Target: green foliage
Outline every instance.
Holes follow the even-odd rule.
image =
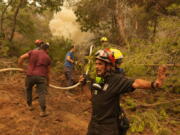
[[[133,133],[137,132],[141,132],[145,130],[145,129],[149,129],[153,131],[153,133],[157,134],[159,130],[158,130],[160,126],[157,118],[158,116],[157,112],[156,112],[153,110],[149,110],[143,113],[140,113],[136,115],[132,115],[131,118],[131,127],[130,131]]]
[[[175,0],[175,2],[171,4],[171,5],[166,8],[168,12],[172,15],[175,15],[180,16],[179,10],[180,6],[180,5],[177,0]]]
[[[159,114],[159,115],[158,119],[161,120],[167,120],[168,116],[168,115],[165,110],[166,109],[160,109]]]
[[[155,133],[157,133],[160,125],[159,124],[157,117],[158,119],[158,115],[156,111],[152,110],[150,110],[146,111],[146,112],[142,114],[142,119],[144,122],[147,128],[149,128]]]
[[[172,125],[174,127],[180,124],[180,122],[179,121],[171,120],[170,119],[169,124]]]
[[[10,10],[10,8],[7,10],[5,15],[7,16],[5,20],[4,21],[4,29],[7,28],[5,31],[5,39],[2,38],[4,43],[3,42],[3,46],[1,46],[2,55],[5,56],[18,56],[22,54],[31,49],[35,48],[34,42],[36,39],[40,39],[46,41],[50,40],[51,38],[51,34],[49,28],[49,22],[53,14],[52,12],[45,10],[44,11],[44,12],[34,14],[35,9],[30,6],[26,6],[26,5],[22,8],[21,8],[17,18],[16,27],[16,31],[14,35],[14,40],[10,43],[6,44],[6,42],[8,42],[7,36],[9,36],[9,30],[11,29],[12,23],[12,17],[14,13],[14,9]]]
[[[125,105],[123,106],[128,106],[126,108],[133,110],[136,108],[137,104],[135,100],[133,98],[127,97],[125,100]]]
[[[17,32],[20,33],[26,37],[30,39],[33,39],[34,35],[36,30],[34,24],[34,20],[35,16],[30,12],[29,11],[28,13],[29,9],[22,9],[22,12],[20,12],[17,20]]]
[[[157,134],[158,135],[171,135],[172,133],[170,129],[166,128],[160,128]]]
[[[65,58],[66,53],[68,52],[71,45],[72,45],[72,41],[67,39],[61,38],[54,38],[48,41],[50,44],[50,48],[49,52],[52,59],[54,63],[58,62],[59,61],[63,63]]]
[[[109,11],[108,7],[107,10],[102,10],[106,7],[105,3],[104,3],[100,0],[101,1],[91,0],[84,0],[80,1],[77,5],[77,8],[75,12],[76,15],[78,19],[76,20],[81,23],[81,28],[83,31],[87,31],[89,30],[93,31],[100,27],[101,27],[100,20],[106,16],[108,16],[105,14]],[[94,13],[98,13],[99,14],[94,14]],[[105,28],[104,26],[103,28]]]
[[[64,0],[43,0],[45,1],[39,0],[33,0],[35,1],[31,4],[28,4],[34,6],[35,5],[36,10],[35,11],[39,13],[41,13],[46,10],[54,11],[57,12],[61,10],[61,6],[63,5]],[[39,4],[34,4],[37,3]]]
[[[140,117],[136,115],[132,115],[131,118],[130,130],[132,133],[139,132],[143,132],[145,127],[145,124]]]
[[[112,43],[117,43],[122,44],[119,42],[117,42],[118,38],[118,36],[122,36],[121,34],[124,32],[128,41],[128,42],[135,38],[150,40],[151,38],[153,41],[156,35],[157,28],[159,25],[159,20],[164,16],[172,15],[177,16],[178,16],[178,12],[179,6],[178,0],[168,0],[164,1],[164,0],[155,1],[149,0],[145,1],[122,0],[124,1],[110,0],[80,0],[77,4],[77,9],[76,7],[75,13],[77,17],[77,21],[81,24],[81,29],[84,31],[89,31],[93,32],[96,36],[100,36],[105,35],[110,39]],[[118,29],[122,27],[123,27],[120,31]],[[118,22],[122,22],[119,25]]]
[[[15,53],[10,55],[12,55],[16,54],[15,51],[18,51],[19,48],[16,46],[11,46],[15,44],[11,41],[15,38],[15,40],[27,40],[26,41],[22,41],[29,45],[31,41],[37,38],[37,36],[43,38],[50,37],[50,34],[45,34],[50,32],[48,28],[48,21],[51,19],[47,20],[46,21],[47,14],[49,15],[48,11],[52,13],[54,11],[60,11],[62,5],[64,0],[60,0],[46,1],[37,0],[29,2],[29,1],[18,0],[16,1],[9,0],[5,3],[4,1],[0,1],[0,15],[1,13],[0,20],[0,35],[4,35],[3,40],[8,40],[12,42],[9,47],[9,53]],[[44,32],[44,34],[40,33],[38,32]],[[46,11],[46,14],[43,13]],[[13,50],[16,49],[18,50]]]
[[[179,107],[180,102],[178,101],[177,100],[177,105],[172,105],[172,107],[168,110],[174,113],[175,115],[180,113],[180,105]],[[179,124],[180,124],[180,123],[179,122]]]
[[[10,43],[9,42],[4,40],[0,40],[0,53],[1,55],[0,56],[8,56],[9,48],[10,48],[9,45]]]
[[[128,76],[139,76],[154,75],[154,70],[151,69],[153,68],[147,65],[150,65],[155,63],[159,63],[162,62],[162,58],[157,57],[155,56],[159,56],[161,53],[156,47],[156,52],[155,50],[154,52],[155,48],[153,45],[140,45],[140,44],[137,46],[132,46],[131,50],[127,53],[125,54],[124,63],[122,64],[122,68],[124,68]]]
[[[20,41],[22,42],[18,41],[20,42],[16,41],[10,42],[6,40],[1,40],[3,41],[0,41],[1,42],[0,49],[1,56],[5,57],[10,56],[18,56],[24,53],[32,48],[33,48],[34,45],[31,43],[27,44],[27,43]]]
[[[131,115],[130,118],[131,122],[130,133],[134,133],[132,134],[139,132],[144,132],[145,130],[149,130],[153,132],[154,134],[155,135],[170,135],[172,133],[171,130],[162,126],[159,121],[163,119],[167,119],[168,117],[168,116],[165,111],[166,110],[161,109],[160,112],[156,112],[155,110],[147,110],[144,112],[140,112],[135,114],[137,115]],[[174,121],[175,123],[173,124],[178,124],[176,123],[178,122]]]
[[[154,44],[150,43],[139,40],[135,40],[131,45],[129,49],[130,50],[124,51],[127,52],[123,55],[125,55],[124,62],[122,66],[125,70],[128,76],[147,76],[147,75],[151,76],[155,76],[156,74],[157,66],[161,64],[179,64],[180,58],[179,60],[180,51],[179,53],[180,48],[180,44],[178,36],[179,31],[175,33],[177,34],[174,33],[171,38],[164,38],[160,40],[160,37]],[[178,69],[180,67],[170,67],[169,70],[169,75],[167,79],[167,89],[172,88],[171,92],[172,91],[176,91],[174,92],[178,93],[179,81],[178,77],[180,76],[180,73]],[[165,31],[164,34],[167,36]],[[167,33],[173,33],[171,32],[167,31],[169,32]],[[158,34],[158,36],[162,36],[160,35]],[[174,28],[174,26],[171,27]]]
[[[77,21],[81,24],[81,30],[84,31],[88,31],[92,32],[98,37],[105,35],[114,43],[114,42],[116,43],[118,37],[119,31],[118,33],[117,23],[115,19],[115,6],[117,1],[113,0],[81,0],[76,4],[77,8],[76,7],[75,13],[77,17]]]

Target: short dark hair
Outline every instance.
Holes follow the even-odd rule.
[[[45,43],[41,44],[40,48],[44,50],[47,50],[49,48],[49,44],[48,43]]]
[[[39,43],[35,43],[36,46],[39,47],[43,44],[45,43],[43,41]]]

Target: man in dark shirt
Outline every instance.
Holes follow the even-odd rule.
[[[47,88],[49,81],[49,76],[51,60],[49,56],[48,57],[48,52],[49,44],[44,43],[44,44],[41,45],[40,49],[34,50],[32,50],[26,53],[21,56],[20,57],[18,61],[19,66],[22,67],[23,63],[25,59],[29,59],[29,62],[26,73],[27,74],[26,81],[26,90],[27,102],[29,109],[29,110],[33,110],[32,103],[32,89],[35,84],[37,87],[37,91],[39,95],[39,102],[41,109],[40,116],[45,117],[43,116],[47,116],[46,109],[46,103],[45,96],[47,92]]]
[[[97,76],[101,77],[102,79],[101,83],[97,83],[96,80],[91,83],[90,91],[89,95],[91,96],[92,106],[92,116],[91,120],[89,124],[88,131],[87,135],[119,135],[121,131],[120,132],[120,127],[119,125],[121,121],[119,118],[120,113],[119,100],[120,96],[125,93],[132,92],[136,89],[138,88],[143,89],[156,88],[162,86],[163,81],[165,77],[165,68],[161,69],[161,75],[158,76],[155,82],[152,82],[140,79],[136,79],[134,80],[128,79],[122,75],[117,74],[112,71],[115,60],[113,54],[105,50],[99,50],[96,54],[96,61],[95,65],[96,71]],[[85,79],[82,75],[79,81],[83,84],[84,84]],[[85,91],[88,89],[87,85],[83,85],[83,87]]]

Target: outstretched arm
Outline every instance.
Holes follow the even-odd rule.
[[[163,84],[164,80],[166,76],[166,71],[167,67],[165,65],[161,65],[163,66],[160,66],[158,70],[158,74],[156,80],[153,82],[148,81],[140,79],[136,79],[133,84],[133,86],[132,84],[133,88],[139,88],[143,89],[154,88],[154,89],[156,88],[160,88]]]
[[[151,88],[151,83],[152,82],[141,79],[136,79],[133,84],[133,86],[132,84],[133,88],[138,89],[138,88],[142,89],[146,89]]]

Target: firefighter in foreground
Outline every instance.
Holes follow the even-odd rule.
[[[115,60],[113,55],[111,51],[103,50],[99,50],[95,55],[96,59],[95,64],[97,78],[90,82],[90,90],[89,95],[91,96],[92,106],[92,115],[91,120],[88,127],[88,131],[87,135],[120,135],[121,133],[121,120],[119,117],[121,113],[120,111],[121,111],[119,104],[119,100],[121,95],[125,93],[132,92],[136,89],[156,89],[162,86],[165,76],[166,67],[159,67],[159,72],[157,77],[155,81],[152,82],[141,79],[128,79],[122,75],[113,72]],[[84,92],[85,91],[86,93],[89,89],[88,85],[85,85],[90,81],[86,81],[86,77],[82,76],[80,78],[80,82],[82,83]]]
[[[42,117],[47,116],[46,109],[46,101],[45,96],[47,93],[47,89],[49,81],[49,77],[50,67],[51,62],[50,58],[48,54],[49,43],[43,43],[40,47],[40,49],[35,49],[28,52],[22,55],[18,60],[18,64],[22,69],[23,67],[23,63],[25,59],[29,59],[29,61],[26,74],[27,74],[26,79],[26,90],[27,104],[30,111],[34,110],[33,109],[32,102],[32,89],[35,84],[37,87],[37,92],[39,96],[39,102],[41,110],[40,112],[40,116]]]

